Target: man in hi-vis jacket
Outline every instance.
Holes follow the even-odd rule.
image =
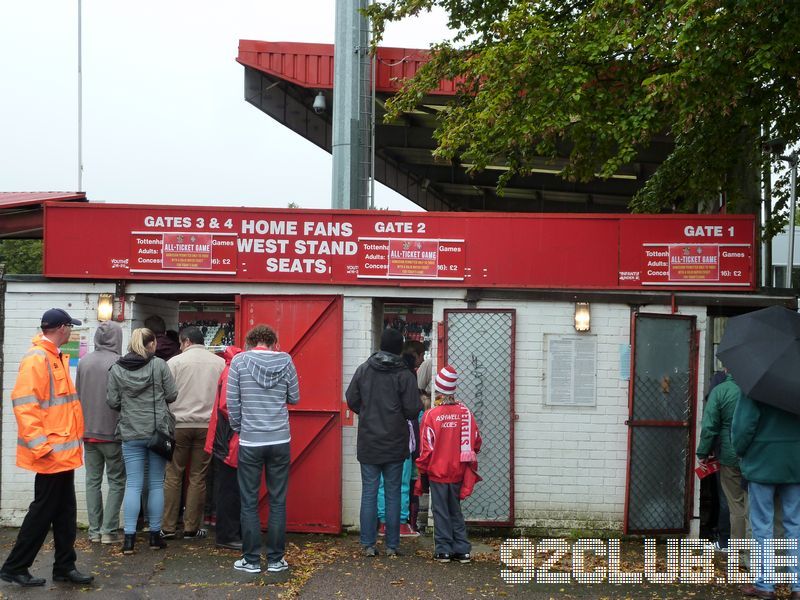
[[[84,424],[81,405],[69,372],[69,356],[61,354],[59,348],[69,340],[72,327],[81,323],[63,310],[54,308],[46,311],[41,320],[42,333],[36,336],[20,364],[18,377],[11,395],[13,409],[18,425],[17,466],[36,472],[34,497],[11,552],[0,570],[0,579],[24,586],[42,586],[46,579],[32,576],[28,570],[43,544],[52,524],[55,550],[53,580],[88,585],[94,578],[77,571],[75,563],[76,515],[77,511],[74,484],[74,470],[82,465],[82,439]]]

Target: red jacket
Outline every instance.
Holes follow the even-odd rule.
[[[471,463],[461,461],[461,444],[463,404],[444,404],[427,411],[424,415],[420,429],[421,449],[417,464],[421,474],[427,474],[430,481],[441,483],[454,483],[463,482],[468,465],[477,470],[476,460]],[[471,434],[471,445],[474,452],[479,452],[482,440],[473,414],[468,411],[472,421]]]
[[[231,361],[234,356],[242,351],[239,347],[229,346],[224,350],[223,354],[226,364],[219,378],[204,449],[208,453],[218,458],[231,467],[237,468],[238,464],[239,434],[230,427],[227,405],[227,380]]]

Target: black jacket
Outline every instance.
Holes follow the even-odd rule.
[[[415,420],[422,408],[415,376],[409,370],[399,355],[379,351],[358,367],[346,391],[347,406],[359,416],[358,426],[357,455],[358,461],[365,464],[379,464],[404,461],[409,455],[409,433],[407,420]]]

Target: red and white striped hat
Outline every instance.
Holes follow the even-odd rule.
[[[447,365],[440,370],[437,375],[435,381],[435,390],[440,393],[446,395],[454,395],[455,393],[458,381],[458,374],[453,366]]]

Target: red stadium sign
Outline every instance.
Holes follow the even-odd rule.
[[[45,205],[45,274],[51,277],[188,281],[245,281],[320,284],[583,289],[754,289],[755,222],[753,216],[699,215],[638,215],[463,213],[409,213],[378,211],[265,210],[254,209],[100,204]]]

